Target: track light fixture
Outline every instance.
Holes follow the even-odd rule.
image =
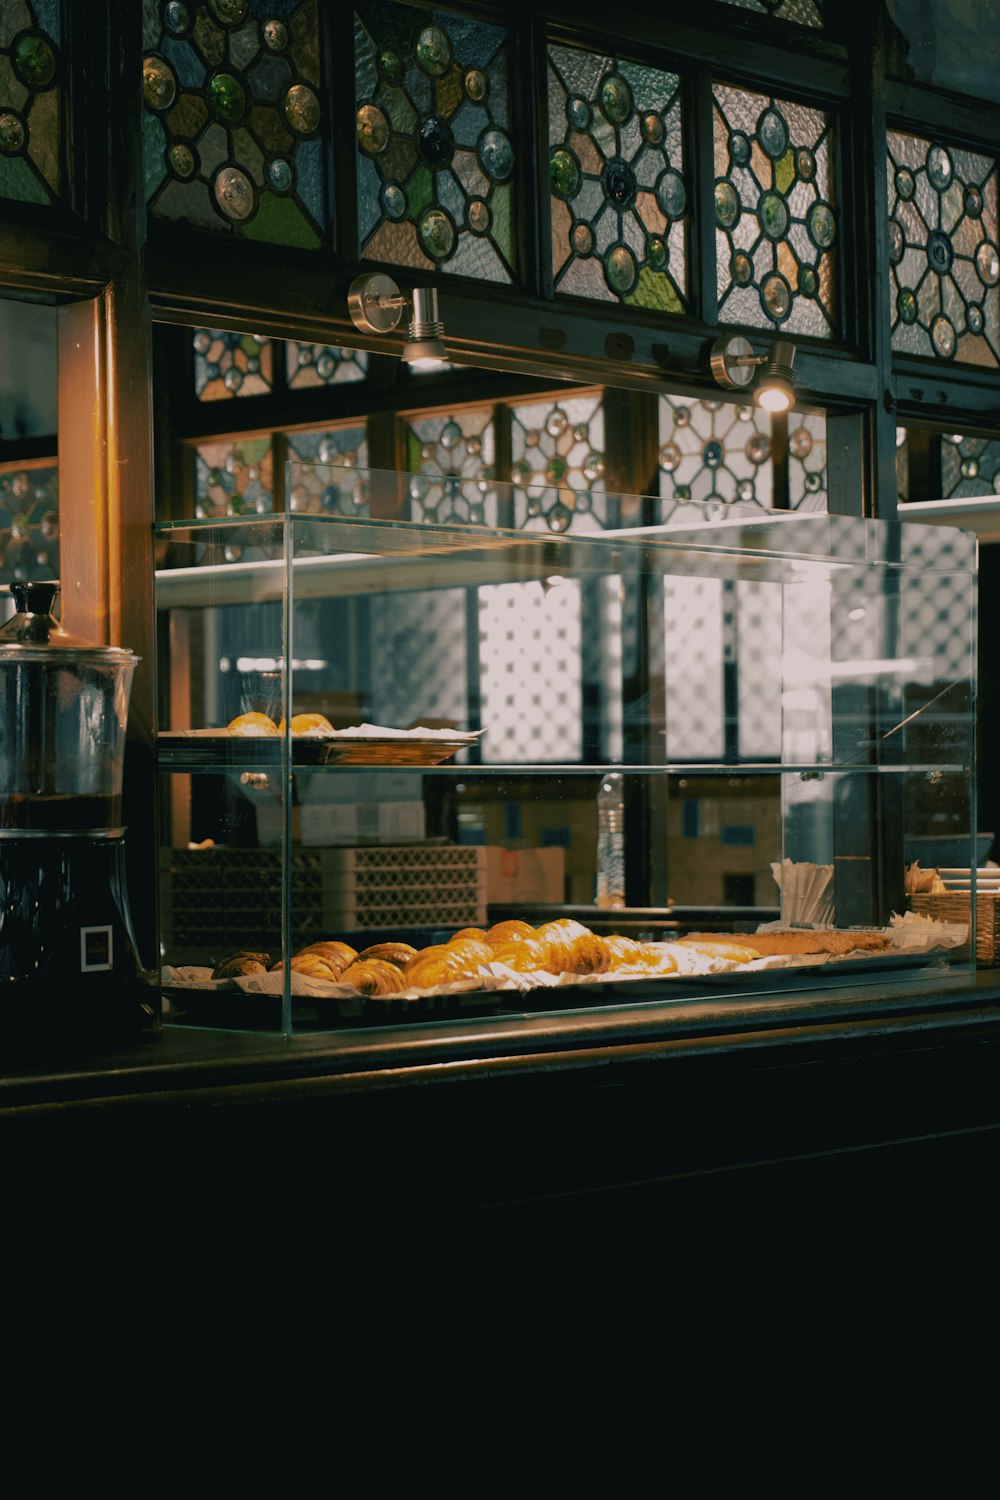
[[[771,412],[787,412],[794,403],[794,373],[795,345],[785,340],[776,340],[767,355],[755,356],[749,342],[741,336],[716,339],[711,348],[710,364],[713,377],[719,385],[729,389],[747,390],[753,382],[756,368],[764,367],[753,394],[755,404]]]
[[[437,290],[433,288],[416,288],[409,298],[401,292],[393,280],[384,273],[367,273],[356,278],[349,289],[348,308],[354,325],[361,331],[379,334],[391,332],[400,324],[404,308],[409,308],[407,339],[402,352],[402,359],[416,369],[431,366],[446,360],[442,323],[439,315]]]

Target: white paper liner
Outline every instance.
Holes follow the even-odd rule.
[[[830,888],[834,873],[834,865],[821,865],[808,862],[795,862],[787,858],[780,862],[772,862],[770,868],[781,895],[781,920],[784,925],[807,926],[827,926],[833,923],[834,909]]]

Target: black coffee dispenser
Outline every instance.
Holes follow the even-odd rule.
[[[132,928],[125,884],[121,793],[125,732],[132,677],[138,658],[128,649],[94,646],[66,631],[52,615],[58,583],[14,583],[10,585],[17,612],[0,630],[0,1022],[29,1029],[64,1022],[93,1030],[123,1022],[141,1024],[152,1015]]]

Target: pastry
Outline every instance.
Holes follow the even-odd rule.
[[[290,725],[292,735],[313,734],[330,734],[334,733],[332,724],[324,715],[314,712],[293,715]],[[286,720],[282,718],[277,727],[279,733],[284,733]]]
[[[603,943],[609,959],[609,967],[613,970],[625,967],[643,967],[649,961],[645,949],[645,945],[635,939],[622,935],[614,934],[604,938]]]
[[[527,973],[545,971],[549,964],[549,944],[533,933],[528,936],[494,945],[491,950],[493,960],[519,973]]]
[[[411,985],[417,988],[432,988],[470,976],[463,972],[462,954],[447,944],[436,944],[420,949],[407,965],[403,976],[407,986]]]
[[[720,959],[734,963],[745,963],[753,961],[763,956],[756,949],[736,940],[731,941],[718,939],[710,935],[702,935],[698,938],[688,937],[680,940],[682,946],[705,958]]]
[[[417,949],[409,944],[398,942],[387,942],[370,946],[357,955],[358,961],[364,961],[376,959],[391,963],[402,971],[410,960],[416,955]]]
[[[379,959],[362,960],[358,959],[343,972],[340,978],[341,983],[352,986],[363,994],[371,998],[383,998],[400,993],[406,986],[402,973],[396,965]]]
[[[470,967],[474,970],[490,963],[494,956],[494,950],[484,942],[472,937],[452,937],[445,946],[460,956],[464,967]]]
[[[319,941],[305,946],[299,950],[296,956],[315,953],[323,956],[332,968],[337,965],[342,969],[346,967],[358,957],[357,951],[349,945],[337,940]]]
[[[246,736],[257,736],[261,735],[276,736],[279,732],[278,727],[270,717],[260,712],[248,712],[240,715],[230,721],[227,727],[229,732],[235,735]]]
[[[801,954],[822,953],[839,955],[858,950],[880,950],[889,946],[891,939],[884,933],[876,930],[858,931],[828,929],[813,931],[805,929],[790,929],[748,934],[715,934],[699,933],[691,934],[680,940],[684,944],[702,947],[708,944],[735,944],[748,949],[757,957],[781,954]]]
[[[484,929],[476,927],[466,927],[452,934],[448,941],[455,942],[456,940],[470,937],[482,941],[486,940],[487,935]]]
[[[226,979],[246,975],[266,972],[270,961],[270,955],[266,953],[239,952],[228,956],[215,967],[212,974],[214,980]]]
[[[529,923],[516,919],[498,922],[491,927],[486,934],[486,941],[492,946],[497,943],[528,936],[536,931]]]
[[[547,942],[549,947],[549,962],[547,966],[552,973],[573,972],[573,948],[578,939],[585,936],[593,936],[585,926],[571,919],[560,919],[544,924],[538,929],[537,935]]]
[[[569,972],[580,975],[607,972],[611,965],[611,956],[602,939],[595,934],[588,931],[576,938],[570,945],[570,957]]]
[[[339,958],[314,951],[295,954],[289,963],[292,970],[312,978],[322,979],[331,982],[339,982],[347,966]]]

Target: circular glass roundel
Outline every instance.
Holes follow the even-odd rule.
[[[672,169],[668,169],[659,179],[656,189],[657,198],[661,208],[668,218],[675,220],[681,218],[686,210],[686,190],[683,179],[680,174]]]
[[[272,52],[282,52],[288,47],[288,32],[285,23],[279,20],[267,20],[263,27],[263,36],[266,47]]]
[[[789,142],[788,128],[782,115],[775,108],[769,108],[763,112],[758,122],[758,137],[765,152],[774,160],[781,158],[787,149]]]
[[[889,251],[890,261],[894,264],[899,264],[903,256],[905,248],[904,234],[901,226],[897,220],[894,218],[889,220],[888,229]]]
[[[545,473],[546,480],[553,485],[561,484],[566,477],[568,470],[568,466],[565,459],[559,454],[550,456]]]
[[[532,470],[530,465],[525,460],[521,459],[515,461],[511,466],[511,480],[514,485],[518,487],[523,487],[528,484],[532,476]]]
[[[1000,255],[996,246],[988,240],[983,240],[976,249],[975,260],[978,274],[983,284],[989,287],[995,286],[1000,278]]]
[[[716,182],[714,193],[715,197],[715,207],[717,224],[724,229],[732,229],[738,221],[740,216],[740,202],[735,190],[728,181],[722,180]]]
[[[143,95],[146,106],[155,111],[162,111],[170,108],[176,98],[177,90],[177,82],[172,69],[166,60],[155,54],[150,54],[143,61]]]
[[[393,220],[399,220],[405,216],[407,209],[407,202],[405,192],[399,184],[394,182],[390,182],[385,184],[381,192],[381,204],[383,211],[387,217]]]
[[[730,268],[732,279],[737,285],[746,286],[751,282],[753,274],[752,262],[746,252],[741,250],[735,252],[732,257]]]
[[[9,155],[14,155],[23,149],[27,139],[27,132],[23,122],[17,115],[10,111],[2,111],[0,115],[0,152]]]
[[[764,233],[772,240],[782,239],[787,233],[790,221],[788,208],[783,196],[774,192],[767,192],[762,196],[758,205],[758,216]]]
[[[389,49],[383,49],[378,55],[376,64],[378,73],[383,80],[391,85],[395,86],[401,83],[405,71],[402,60],[397,53]]]
[[[477,146],[477,156],[482,169],[491,181],[499,183],[506,182],[512,176],[514,167],[514,153],[510,139],[503,130],[494,127],[487,130],[480,136]]]
[[[383,151],[388,143],[390,131],[388,119],[378,107],[370,103],[362,106],[358,109],[356,117],[356,127],[359,145],[366,154],[375,155]]]
[[[761,433],[755,433],[746,444],[745,453],[750,462],[758,466],[766,462],[770,454],[770,443],[768,437]]]
[[[557,501],[548,512],[547,519],[550,529],[558,533],[563,533],[569,529],[572,519],[572,514],[562,501]]]
[[[813,438],[808,429],[803,426],[796,429],[791,435],[789,441],[790,453],[799,460],[804,459],[811,452],[813,445]]]
[[[551,152],[549,160],[550,185],[555,195],[566,200],[573,198],[579,190],[582,180],[582,174],[577,160],[573,152],[562,146]]]
[[[53,82],[56,74],[56,56],[51,44],[44,35],[32,32],[22,35],[15,48],[13,58],[14,70],[21,82],[33,89],[45,88]]]
[[[173,35],[183,35],[187,30],[190,23],[190,16],[187,5],[180,0],[172,0],[164,7],[163,18],[165,26]]]
[[[950,320],[945,315],[940,315],[933,320],[931,327],[931,340],[936,354],[943,358],[950,358],[954,356],[957,344],[956,330]]]
[[[439,440],[442,447],[449,453],[455,449],[462,439],[462,430],[456,422],[450,421],[443,427]]]
[[[575,129],[583,131],[587,129],[591,122],[591,109],[588,101],[581,96],[572,96],[567,100],[566,109],[567,120]]]
[[[985,325],[985,319],[982,307],[978,304],[973,303],[968,305],[966,318],[969,331],[976,335],[981,335]]]
[[[207,330],[199,329],[194,335],[192,341],[195,351],[204,355],[211,346],[211,336]]]
[[[964,207],[966,214],[970,217],[977,218],[981,216],[983,208],[983,201],[980,189],[975,185],[971,185],[966,188],[964,199]]]
[[[755,497],[755,487],[752,480],[748,479],[744,479],[737,484],[736,491],[737,498],[741,501],[747,502],[752,501]]]
[[[647,240],[646,251],[648,263],[655,269],[659,270],[664,268],[668,260],[668,250],[665,242],[661,236],[652,236]]]
[[[690,410],[686,407],[680,407],[674,411],[674,424],[676,428],[687,428],[690,424]]]
[[[816,174],[816,161],[814,153],[808,148],[802,146],[796,153],[796,168],[798,176],[804,181],[812,181]]]
[[[908,326],[916,323],[918,310],[916,297],[911,288],[902,288],[897,295],[897,310],[900,321]]]
[[[486,98],[488,91],[488,77],[481,69],[471,69],[466,72],[464,79],[464,87],[467,98],[474,103],[481,103]]]
[[[948,152],[942,147],[934,144],[928,152],[927,163],[928,177],[936,190],[943,191],[948,187],[952,179],[953,169],[951,158]]]
[[[908,168],[902,167],[897,170],[895,180],[896,189],[899,197],[905,200],[911,200],[915,191],[915,180],[912,173]]]
[[[582,470],[585,479],[592,484],[602,479],[606,471],[606,467],[604,455],[593,451],[587,454],[583,461]]]
[[[605,279],[610,289],[620,295],[625,295],[634,287],[638,277],[636,262],[633,253],[627,246],[619,244],[610,249],[605,260]]]
[[[626,208],[634,202],[636,191],[636,182],[635,175],[631,167],[620,158],[607,163],[604,174],[605,190],[609,199],[619,208]]]
[[[446,122],[435,116],[430,116],[421,122],[418,134],[418,144],[421,156],[428,167],[439,168],[445,166],[452,160],[455,148],[453,135],[450,127]]]
[[[807,218],[807,226],[810,236],[819,249],[824,250],[832,246],[836,232],[836,223],[834,214],[829,205],[821,200],[812,205]]]
[[[962,476],[968,479],[978,478],[980,470],[979,461],[974,458],[968,458],[963,460],[960,467]]]
[[[237,222],[244,221],[253,215],[255,208],[254,191],[252,183],[245,173],[233,166],[228,166],[221,169],[215,178],[214,191],[217,204],[227,218]]]
[[[599,99],[600,107],[608,122],[617,126],[624,124],[629,118],[633,109],[632,91],[626,79],[617,73],[609,73],[600,84]]]
[[[167,161],[170,169],[177,178],[186,179],[193,175],[197,164],[195,154],[192,148],[186,142],[176,142],[167,150]]]
[[[294,176],[293,169],[289,161],[285,158],[277,157],[270,161],[267,168],[267,176],[271,188],[278,193],[287,193],[293,185]]]
[[[702,457],[706,466],[713,469],[717,469],[722,465],[724,457],[724,451],[721,443],[716,440],[710,440],[704,444],[702,451]]]
[[[935,230],[928,236],[927,247],[927,253],[928,261],[932,269],[939,274],[945,274],[950,270],[953,259],[953,249],[951,241],[948,236],[940,231]]]
[[[440,262],[446,260],[452,253],[455,247],[457,236],[456,228],[449,214],[443,208],[433,207],[425,211],[420,220],[418,228],[418,235],[423,249],[434,260]]]
[[[821,473],[816,471],[807,471],[804,476],[804,486],[807,492],[812,493],[817,493],[822,487],[823,482]]]
[[[735,166],[746,166],[751,156],[751,148],[750,141],[742,131],[734,131],[729,138],[728,146],[730,159]]]
[[[818,287],[818,279],[815,269],[809,265],[804,265],[799,269],[798,288],[804,296],[811,297],[816,295]]]
[[[764,278],[761,288],[762,303],[767,316],[778,322],[783,321],[791,311],[791,290],[784,276],[775,271]]]
[[[441,78],[448,72],[452,62],[452,50],[450,41],[446,32],[438,26],[429,26],[420,33],[415,48],[415,54],[418,67],[428,76],[434,78]]]
[[[556,406],[549,413],[545,422],[545,428],[547,433],[554,438],[560,437],[568,426],[568,419],[562,408]]]
[[[241,82],[233,73],[221,72],[214,75],[209,82],[208,99],[210,109],[215,118],[221,123],[230,125],[238,122],[245,113],[247,101],[246,92]]]
[[[579,220],[573,227],[570,238],[574,251],[582,257],[590,256],[594,247],[594,235],[591,226],[585,222]]]
[[[665,128],[661,117],[654,113],[647,113],[642,117],[641,126],[642,139],[649,145],[659,146],[665,138]]]
[[[470,229],[475,233],[481,235],[488,233],[491,225],[491,214],[488,204],[481,198],[473,198],[468,201],[466,208],[466,221]]]
[[[320,121],[320,107],[318,97],[309,86],[299,83],[291,86],[286,93],[283,102],[283,114],[290,129],[297,134],[304,136],[312,134],[318,128]]]
[[[674,442],[667,442],[661,446],[658,457],[659,465],[664,472],[670,473],[675,471],[679,465],[682,457],[679,447]]]

